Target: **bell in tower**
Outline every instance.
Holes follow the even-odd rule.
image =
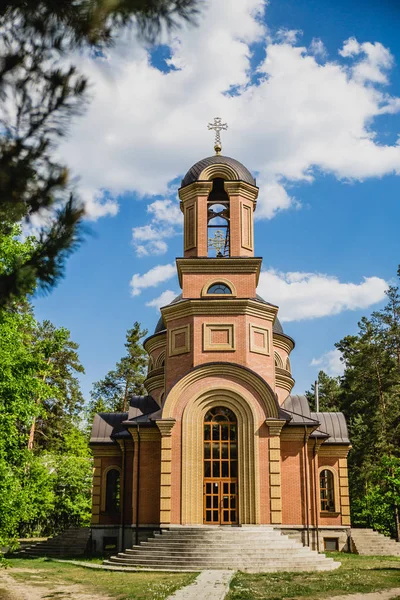
[[[227,124],[222,124],[219,117],[208,128],[216,130],[215,155],[201,160],[191,167],[183,179],[179,194],[184,215],[184,257],[225,258],[254,256],[253,213],[255,209],[258,192],[255,179],[244,165],[234,159],[219,154],[222,149],[220,131],[227,128]]]

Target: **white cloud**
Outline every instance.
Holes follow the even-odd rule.
[[[386,71],[390,69],[393,65],[393,57],[388,49],[378,42],[374,43],[366,42],[361,44],[354,38],[349,38],[344,44],[339,53],[343,58],[349,58],[362,56],[361,60],[352,67],[352,75],[355,80],[361,83],[368,81],[386,85],[388,82]]]
[[[309,366],[318,366],[320,370],[324,371],[329,375],[333,377],[339,376],[343,374],[344,370],[344,364],[341,360],[341,354],[338,349],[334,349],[325,353],[318,358],[313,358]]]
[[[258,289],[258,293],[268,301],[280,306],[279,317],[281,321],[291,321],[317,318],[337,314],[345,310],[353,310],[366,308],[384,299],[384,293],[388,286],[384,280],[377,277],[366,278],[359,284],[340,282],[338,278],[323,274],[294,272],[282,273],[272,269],[261,273]]]
[[[183,26],[172,39],[162,40],[170,46],[169,72],[163,72],[152,65],[146,50],[134,39],[118,41],[101,61],[81,55],[75,60],[92,82],[93,99],[85,116],[78,120],[61,150],[73,173],[80,176],[82,186],[92,198],[85,198],[92,218],[116,212],[116,198],[128,190],[147,197],[168,194],[170,182],[184,173],[193,163],[212,152],[212,138],[205,125],[218,113],[229,123],[229,130],[223,134],[223,152],[240,160],[256,173],[261,184],[259,216],[268,218],[295,205],[288,185],[301,181],[312,181],[316,172],[330,173],[341,179],[361,180],[400,172],[400,145],[375,142],[374,120],[378,115],[400,112],[400,101],[381,89],[387,82],[393,59],[388,49],[377,42],[359,42],[353,38],[345,42],[337,61],[329,61],[322,56],[323,42],[315,39],[310,48],[294,46],[299,32],[281,30],[280,37],[283,42],[272,42],[259,18],[266,5],[262,0],[206,0],[197,28]],[[266,56],[256,68],[257,82],[253,83],[251,66],[252,46],[256,42],[265,43]],[[165,242],[152,250],[140,243],[139,254],[165,250]],[[101,204],[101,190],[108,190],[106,204]],[[153,218],[157,209],[148,213]]]
[[[322,59],[326,58],[327,56],[327,52],[324,44],[321,39],[317,38],[313,38],[311,43],[310,46],[310,54],[311,54]]]
[[[276,35],[276,39],[280,42],[290,44],[294,44],[299,40],[297,39],[303,35],[303,34],[302,30],[296,30],[298,29],[290,30],[285,28],[281,28],[277,31]]]
[[[147,212],[153,216],[150,224],[143,226],[134,227],[132,230],[132,240],[137,256],[141,257],[145,256],[166,254],[168,246],[164,239],[172,237],[178,233],[182,224],[182,214],[178,207],[172,200],[167,199],[165,200],[156,200],[148,206]]]
[[[148,206],[147,212],[152,215],[153,219],[158,222],[168,223],[169,224],[176,225],[181,223],[183,218],[182,213],[176,203],[169,199],[164,200],[157,200],[152,203]]]
[[[136,296],[141,294],[142,290],[150,287],[154,287],[170,279],[176,275],[176,268],[174,264],[158,265],[142,275],[138,274],[134,274],[130,283],[132,296]]]
[[[170,290],[165,290],[161,295],[146,303],[146,306],[153,307],[155,307],[157,311],[162,307],[167,305],[171,303],[173,299],[177,296],[177,293]]]

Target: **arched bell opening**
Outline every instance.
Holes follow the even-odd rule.
[[[231,409],[221,406],[216,406],[207,411],[204,418],[203,441],[203,455],[204,483],[203,487],[204,507],[203,515],[205,524],[220,525],[232,525],[238,523],[238,448],[237,417]]]
[[[207,207],[207,222],[208,244],[208,257],[214,257],[221,258],[230,256],[230,220],[229,197],[224,187],[224,179],[216,177],[213,181],[213,186],[208,198]]]

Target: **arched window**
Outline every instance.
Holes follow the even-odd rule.
[[[111,513],[119,513],[120,509],[120,471],[112,467],[106,474],[106,482],[105,505],[105,511]]]
[[[286,369],[290,374],[291,372],[291,364],[289,358],[287,358],[286,363]]]
[[[215,178],[213,181],[213,186],[208,198],[207,207],[207,218],[208,226],[207,230],[208,236],[208,256],[220,258],[225,257],[229,257],[230,253],[230,222],[229,197],[224,188],[224,180],[221,178]]]
[[[275,351],[274,354],[275,366],[283,369],[283,362],[281,357],[279,353]]]
[[[323,512],[335,512],[335,497],[334,480],[334,476],[332,471],[328,469],[324,469],[320,471],[320,510]]]
[[[221,282],[219,282],[210,286],[207,291],[207,294],[232,294],[232,291],[229,286]]]
[[[165,366],[165,351],[162,351],[158,356],[156,360],[156,365],[155,363],[156,368],[160,368]]]

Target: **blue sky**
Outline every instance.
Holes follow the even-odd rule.
[[[176,189],[182,176],[195,161],[212,154],[213,138],[205,125],[218,114],[228,121],[229,129],[223,136],[223,153],[239,159],[257,175],[260,193],[255,231],[256,255],[264,257],[260,292],[266,300],[280,304],[284,330],[297,341],[291,362],[298,394],[309,388],[322,364],[332,374],[338,373],[338,355],[333,353],[335,341],[357,330],[358,319],[383,305],[383,289],[395,275],[400,258],[398,238],[400,151],[397,141],[400,128],[399,10],[393,1],[272,0],[266,8],[260,0],[206,2],[206,9],[196,29],[183,28],[154,48],[144,48],[131,36],[124,36],[102,60],[79,55],[75,60],[92,81],[93,100],[86,115],[74,124],[60,154],[69,165],[86,204],[91,234],[78,252],[69,259],[65,278],[50,296],[35,299],[37,317],[70,328],[72,338],[80,344],[80,356],[87,373],[82,378],[82,388],[87,399],[93,382],[104,376],[124,353],[124,334],[136,319],[152,332],[158,318],[157,306],[181,291],[171,268],[175,257],[183,254]]]

